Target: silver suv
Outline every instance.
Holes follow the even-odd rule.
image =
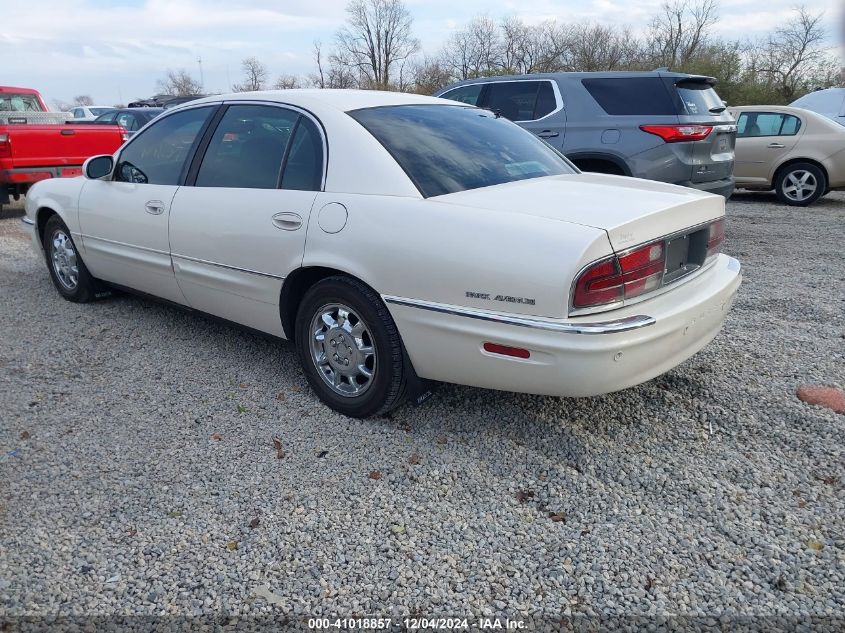
[[[494,77],[466,80],[443,88],[434,95],[493,110],[542,138],[561,151],[583,171],[626,175],[678,184],[729,197],[734,191],[733,167],[736,132],[735,122],[714,89],[715,78],[659,70],[648,72],[606,72],[560,73]]]

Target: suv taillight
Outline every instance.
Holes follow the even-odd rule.
[[[714,127],[707,125],[641,125],[640,129],[648,133],[656,135],[660,137],[667,143],[697,141],[705,139],[711,132]]]
[[[8,133],[0,133],[0,157],[11,157],[11,145]]]

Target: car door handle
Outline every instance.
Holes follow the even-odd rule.
[[[274,226],[283,230],[294,231],[301,227],[302,223],[302,218],[299,214],[291,212],[281,212],[272,216],[272,222]]]
[[[538,137],[543,138],[551,138],[559,136],[559,134],[560,133],[549,130],[545,130],[538,133]]]
[[[781,143],[773,142],[774,143],[770,143],[766,146],[769,148],[776,148],[780,149],[781,148],[785,148],[785,145]]]
[[[149,200],[145,205],[145,209],[147,213],[154,215],[159,215],[163,213],[165,207],[163,202],[159,200]]]

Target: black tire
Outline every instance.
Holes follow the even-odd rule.
[[[295,340],[298,355],[309,384],[323,402],[331,408],[347,416],[361,418],[383,414],[400,405],[406,397],[407,376],[401,339],[393,319],[378,294],[360,281],[342,276],[334,276],[321,280],[308,290],[300,303],[296,317]],[[335,375],[342,373],[343,367],[337,353],[348,356],[345,360],[360,361],[359,351],[343,342],[331,349],[327,340],[332,335],[335,343],[343,336],[345,341],[349,340],[338,328],[326,326],[322,343],[316,340],[311,324],[317,322],[316,332],[325,321],[315,321],[338,306],[348,307],[350,328],[360,322],[365,331],[360,340],[365,348],[373,347],[365,362],[372,360],[371,377],[363,386],[356,381],[367,378],[362,374],[356,377],[340,376],[344,381],[334,387],[329,385]],[[350,389],[364,388],[361,394],[341,394],[335,389]],[[322,349],[324,361],[319,369],[315,356],[320,354]],[[325,352],[333,350],[333,362]],[[342,321],[338,318],[335,326]]]
[[[787,205],[805,207],[819,199],[825,192],[827,188],[827,180],[823,171],[815,165],[810,163],[799,162],[788,165],[779,171],[775,184],[775,191],[780,200]]]
[[[91,276],[82,259],[74,243],[69,230],[58,215],[52,215],[45,224],[42,238],[47,266],[54,285],[60,294],[68,301],[79,303],[86,303],[96,298],[98,286],[97,281]],[[54,255],[59,242],[68,243],[75,256],[76,270],[75,283],[69,283],[66,277],[62,278],[57,270],[60,266],[58,263],[54,264]],[[62,253],[66,257],[66,252]],[[63,260],[67,264],[67,259]]]

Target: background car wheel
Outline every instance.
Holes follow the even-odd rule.
[[[56,288],[63,297],[72,302],[83,303],[93,300],[96,294],[97,282],[90,274],[78,253],[70,232],[59,216],[54,215],[46,222],[42,238],[48,269],[52,280]]]
[[[814,202],[823,195],[827,188],[827,183],[825,175],[821,169],[811,163],[795,163],[781,170],[775,186],[776,192],[781,201],[791,206],[806,206]]]
[[[384,413],[397,406],[404,400],[407,380],[401,340],[395,323],[378,295],[363,283],[347,277],[336,276],[322,280],[309,289],[303,298],[297,314],[295,336],[298,355],[310,385],[325,404],[344,415],[361,418]]]

